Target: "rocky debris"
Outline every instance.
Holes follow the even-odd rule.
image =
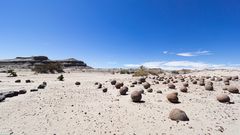
[[[228,90],[228,87],[225,86],[221,89],[225,90]]]
[[[120,95],[126,95],[126,94],[128,91],[128,87],[124,86],[122,87],[121,87],[119,91]]]
[[[230,81],[225,81],[227,82],[224,81],[225,86],[226,85],[230,85]]]
[[[45,89],[46,86],[42,84],[41,83],[38,87],[38,89]]]
[[[42,84],[46,86],[47,86],[47,82],[44,81]]]
[[[237,76],[233,76],[232,79],[232,81],[236,81],[240,78]]]
[[[131,94],[131,98],[133,102],[140,102],[142,98],[142,93],[139,91],[133,91]]]
[[[133,84],[131,84],[130,87],[135,87],[135,85]]]
[[[207,84],[205,85],[208,85],[213,86],[213,82],[209,81],[205,83]]]
[[[174,109],[170,112],[169,117],[170,119],[174,121],[189,121],[189,119],[185,112],[179,109]]]
[[[205,84],[204,80],[200,80],[199,83],[200,86],[205,86]]]
[[[229,103],[230,101],[230,97],[229,96],[225,94],[222,94],[217,96],[217,100],[222,103]]]
[[[177,92],[174,92],[167,95],[167,97],[168,101],[172,103],[179,103],[178,94]]]

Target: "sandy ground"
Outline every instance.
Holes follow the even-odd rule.
[[[235,135],[240,135],[240,94],[231,94],[222,90],[223,82],[214,82],[215,91],[206,91],[202,86],[190,84],[189,93],[182,93],[178,90],[169,90],[166,85],[160,84],[151,86],[155,92],[143,94],[143,99],[144,103],[135,103],[131,102],[130,95],[123,96],[119,96],[118,91],[108,82],[113,79],[124,82],[125,86],[129,86],[131,81],[138,80],[128,75],[114,75],[106,73],[64,73],[65,81],[61,82],[56,79],[59,74],[49,74],[51,75],[42,74],[36,75],[31,72],[18,72],[19,76],[15,78],[9,78],[5,73],[0,73],[0,92],[14,90],[27,89],[27,94],[7,99],[0,103],[0,135],[6,135],[10,134],[17,135],[85,135],[98,135],[102,134],[117,135],[150,135]],[[191,121],[185,122],[179,122],[171,121],[168,117],[170,111],[175,108],[178,108],[185,111]],[[203,72],[191,73],[194,75],[240,75],[240,71],[201,71]],[[166,95],[173,91],[178,91],[181,104],[172,104],[167,101]],[[219,103],[216,99],[216,95],[222,93],[227,93],[235,104],[227,104]],[[44,80],[48,83],[46,89],[35,92],[30,92],[30,89],[37,88]],[[108,88],[108,92],[104,93],[93,84],[96,82],[102,82],[103,86]],[[34,83],[27,84],[24,82],[28,79],[33,80]],[[129,89],[129,94],[134,90],[143,85],[139,85],[134,88]],[[239,81],[231,83],[240,88]],[[82,85],[76,86],[75,81],[80,81]],[[21,79],[22,83],[15,83],[16,79]],[[156,90],[162,90],[163,94],[157,94]],[[183,84],[178,82],[177,89]],[[147,81],[151,83],[153,81],[147,78]]]

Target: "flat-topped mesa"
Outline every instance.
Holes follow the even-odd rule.
[[[48,57],[44,56],[33,56],[31,57],[17,57],[14,59],[12,59],[0,60],[0,68],[8,67],[13,68],[27,68],[25,69],[31,68],[37,65],[42,65],[50,63],[59,63],[63,65],[63,67],[67,68],[72,67],[89,68],[85,62],[77,60],[73,58],[62,60],[50,60]]]
[[[31,60],[40,61],[44,61],[49,60],[49,58],[45,56],[34,56],[30,57],[17,57],[14,59],[19,60]]]

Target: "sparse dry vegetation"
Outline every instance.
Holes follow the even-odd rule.
[[[46,63],[48,64],[35,65],[35,66],[32,70],[37,73],[57,73],[55,72],[59,73],[63,73],[64,72],[63,70],[63,66],[59,63]]]
[[[17,77],[18,76],[16,72],[13,70],[9,70],[6,72],[10,75],[7,77]]]
[[[139,69],[134,72],[133,76],[135,77],[146,76],[150,75],[159,76],[159,74],[161,74],[165,72],[161,69],[148,69],[143,66],[142,65]]]

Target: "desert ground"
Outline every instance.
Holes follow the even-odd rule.
[[[214,90],[210,91],[206,90],[204,86],[194,84],[189,80],[189,76],[196,76],[197,79],[203,76],[216,76],[220,77],[227,76],[240,76],[240,71],[234,70],[218,70],[210,71],[206,70],[182,75],[186,77],[185,82],[188,82],[188,92],[182,92],[178,89],[182,88],[183,82],[179,81],[174,83],[177,89],[169,89],[168,85],[161,82],[157,83],[153,76],[145,80],[151,85],[153,92],[149,92],[143,88],[143,84],[137,84],[131,87],[132,83],[140,78],[125,74],[115,74],[100,72],[88,72],[72,71],[64,73],[64,82],[56,79],[61,74],[36,74],[32,72],[23,70],[24,71],[17,71],[18,77],[7,77],[7,73],[0,73],[0,92],[16,91],[24,89],[28,92],[11,98],[7,98],[2,102],[0,102],[0,135],[94,135],[99,135],[103,134],[116,135],[206,135],[240,135],[240,94],[234,94],[222,89],[226,85],[221,81],[212,81]],[[174,121],[169,118],[169,113],[176,108],[183,110],[189,118],[189,121]],[[118,82],[123,82],[129,89],[126,95],[120,95],[118,90],[111,83],[112,79]],[[140,102],[132,102],[131,95],[132,91],[142,89],[145,91]],[[168,101],[167,95],[173,92],[178,92],[179,103],[175,104]],[[228,103],[220,103],[215,97],[221,94],[225,94],[229,96],[232,101]],[[29,91],[36,88],[45,81],[48,85],[43,89],[33,92]],[[240,89],[239,80],[230,81],[230,86],[235,86]],[[102,88],[98,88],[95,82],[102,83]],[[78,80],[81,84],[79,86],[75,85]],[[29,78],[33,82],[25,83]],[[14,83],[20,78],[21,83]],[[103,92],[103,88],[108,89],[107,92]],[[210,78],[205,80],[210,81]]]

